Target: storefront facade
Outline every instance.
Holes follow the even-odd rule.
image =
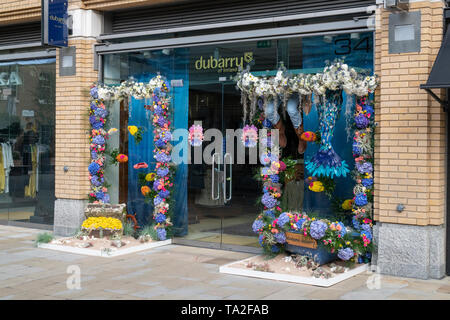
[[[317,1],[259,1],[252,3],[217,1],[213,5],[200,1],[103,1],[69,1],[69,11],[75,19],[69,45],[76,53],[76,73],[63,76],[59,70],[60,55],[67,52],[58,49],[53,64],[43,64],[43,60],[35,61],[34,65],[53,67],[55,95],[54,176],[54,232],[61,235],[71,235],[81,224],[90,184],[86,168],[90,158],[88,138],[89,122],[85,111],[90,101],[86,91],[95,80],[112,86],[130,78],[144,82],[159,74],[167,77],[173,88],[174,127],[187,129],[193,124],[201,124],[204,129],[215,129],[226,135],[226,130],[242,128],[243,109],[234,78],[240,67],[251,66],[251,71],[261,75],[273,73],[282,65],[292,72],[313,73],[323,69],[327,61],[342,59],[356,69],[379,75],[380,84],[375,94],[375,121],[379,124],[375,133],[374,208],[376,254],[372,260],[382,273],[422,278],[440,278],[445,274],[446,206],[446,171],[445,114],[438,103],[418,86],[426,80],[442,41],[444,1],[411,1],[410,11],[421,11],[421,47],[419,52],[389,54],[389,12],[375,1]],[[253,179],[257,165],[244,164],[222,165],[206,164],[185,164],[178,167],[175,183],[177,191],[174,218],[174,243],[259,253],[258,239],[250,228],[260,209],[256,204],[261,194],[261,185]],[[122,131],[108,142],[111,148],[117,148],[129,155],[129,167],[111,167],[106,171],[112,203],[127,203],[129,212],[135,213],[140,225],[148,223],[150,207],[143,200],[137,185],[138,176],[132,166],[136,162],[152,161],[152,131],[141,101],[132,99],[127,103],[110,103],[111,123]],[[297,199],[301,208],[324,215],[330,213],[332,207],[327,198],[305,192],[302,184]],[[314,149],[309,147],[302,156],[297,153],[298,140],[290,120],[285,120],[288,143],[284,155],[304,160],[311,156]],[[348,139],[344,122],[336,128],[336,149],[352,162],[352,141]],[[142,126],[147,132],[138,148],[126,131],[128,125]],[[350,179],[339,180],[339,196],[344,199],[353,197]],[[318,116],[312,111],[304,120],[305,131],[313,130]],[[218,171],[226,181],[221,184]],[[32,15],[34,9],[25,7]]]

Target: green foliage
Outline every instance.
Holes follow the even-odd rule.
[[[39,233],[36,238],[35,243],[36,247],[39,243],[47,243],[51,242],[54,238],[54,236],[50,233],[46,232],[44,233]]]
[[[146,225],[146,226],[139,230],[139,236],[144,236],[142,237],[148,236],[153,240],[157,240],[157,235],[156,231],[153,226],[154,225]]]
[[[111,156],[110,163],[110,164],[115,165],[119,164],[118,163],[117,159],[116,158],[119,154],[119,149],[117,148],[113,149],[109,154],[110,158]]]
[[[135,231],[134,228],[133,223],[126,221],[127,222],[123,223],[123,235],[126,236],[133,236]]]

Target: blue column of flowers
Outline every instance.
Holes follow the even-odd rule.
[[[91,189],[88,196],[90,202],[97,203],[109,203],[110,199],[107,188],[105,185],[104,170],[106,158],[105,157],[106,141],[108,138],[108,132],[104,129],[108,114],[109,114],[103,100],[98,98],[98,90],[97,86],[93,86],[90,91],[91,99],[89,111],[89,121],[91,126],[90,137],[90,148],[91,162],[88,168],[89,174],[89,178],[91,185]]]
[[[369,248],[371,246],[373,238],[372,228],[373,188],[374,183],[373,176],[373,135],[375,126],[374,119],[374,110],[368,98],[360,98],[357,104],[354,120],[355,129],[352,150],[355,160],[355,166],[354,175],[356,184],[354,188],[353,225],[356,231],[358,231],[363,241],[361,250],[367,254],[360,255],[359,260],[369,260],[371,256]]]

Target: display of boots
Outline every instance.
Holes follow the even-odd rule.
[[[304,132],[303,122],[302,125],[295,129],[298,139],[299,139],[298,150],[299,153],[302,154],[306,151],[307,146],[307,142],[301,139],[301,136]]]
[[[287,141],[287,139],[285,133],[285,128],[283,123],[281,119],[280,119],[276,125],[274,125],[274,128],[279,130],[279,146],[283,148],[286,147]]]

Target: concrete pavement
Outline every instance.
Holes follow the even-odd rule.
[[[249,257],[250,254],[175,245],[170,245],[137,253],[111,258],[90,257],[38,248],[34,248],[34,240],[41,230],[4,226],[0,226],[0,300],[24,299],[28,300],[43,299],[178,299],[214,300],[223,299],[248,299],[252,300],[279,299],[307,300],[316,299],[441,299],[450,300],[450,276],[440,280],[418,280],[381,275],[378,282],[370,281],[368,287],[367,280],[373,280],[373,274],[361,274],[328,288],[221,274],[217,271],[221,265]],[[72,277],[74,270],[81,273],[80,289],[70,289]]]

